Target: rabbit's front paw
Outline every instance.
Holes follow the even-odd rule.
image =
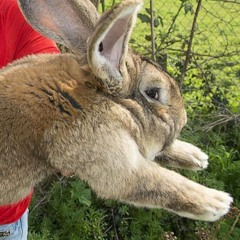
[[[199,196],[199,198],[196,202],[200,203],[196,205],[195,213],[188,213],[184,212],[178,213],[182,216],[198,220],[209,221],[215,221],[221,218],[221,217],[229,212],[231,204],[233,201],[232,197],[227,193],[219,191],[212,189],[207,189],[207,191]]]
[[[207,168],[208,166],[208,155],[203,152],[198,148],[192,145],[191,144],[189,150],[188,148],[189,154],[190,156],[191,154],[191,157],[194,163],[195,163],[195,167],[193,169],[197,170],[201,170]]]
[[[179,159],[179,165],[181,165],[186,168],[188,168],[194,170],[201,170],[207,168],[208,164],[208,156],[197,147],[189,143],[183,141],[177,140],[173,143],[171,150],[173,155],[176,155],[176,159]]]

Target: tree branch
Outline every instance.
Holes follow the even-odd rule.
[[[150,6],[151,20],[150,24],[151,28],[151,42],[152,58],[155,62],[156,60],[156,56],[155,41],[154,25],[154,15],[153,4],[153,0],[150,0]]]
[[[163,38],[159,46],[159,49],[161,49],[161,47],[165,42],[165,41],[169,36],[172,30],[172,28],[173,28],[176,21],[183,7],[183,3],[182,2],[176,14],[172,19],[171,25],[170,26],[165,37]]]
[[[180,89],[182,89],[183,84],[187,69],[190,59],[191,54],[192,44],[194,36],[195,30],[196,30],[196,26],[198,15],[200,11],[202,2],[202,0],[198,0],[198,2],[194,17],[190,34],[189,39],[187,51],[185,60],[182,71],[180,79]]]

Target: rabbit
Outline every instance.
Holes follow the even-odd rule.
[[[137,14],[142,4],[142,0],[124,0],[107,12],[100,16],[90,1],[84,0],[19,0],[19,5],[28,22],[39,32],[71,49],[74,53],[60,54],[42,54],[29,56],[14,62],[0,71],[0,193],[0,204],[11,204],[25,197],[30,189],[52,174],[58,172],[70,172],[87,183],[100,198],[113,199],[140,207],[162,208],[188,218],[207,221],[215,221],[227,213],[233,200],[230,194],[200,185],[165,167],[168,166],[199,170],[206,168],[208,164],[208,156],[192,144],[177,139],[187,120],[184,103],[177,84],[158,64],[132,51],[128,45]]]

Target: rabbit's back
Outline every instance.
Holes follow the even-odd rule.
[[[17,61],[0,71],[0,86],[1,110],[0,114],[5,116],[11,114],[16,117],[27,116],[27,118],[32,119],[35,123],[42,120],[38,118],[44,117],[44,122],[52,120],[56,121],[63,113],[70,117],[74,116],[74,109],[79,110],[81,107],[64,92],[71,91],[79,85],[84,85],[84,79],[86,79],[77,60],[71,55],[38,55],[36,56],[30,56]],[[74,108],[67,108],[67,104],[61,103],[61,93],[63,95],[62,99],[69,99],[69,101]],[[5,108],[9,107],[10,112]],[[60,104],[56,104],[58,100]]]
[[[0,173],[0,190],[2,194],[0,204],[15,202],[27,195],[31,187],[47,176],[59,170],[54,167],[69,158],[73,161],[73,165],[80,161],[91,161],[91,156],[93,146],[96,152],[100,152],[107,142],[106,138],[111,139],[114,131],[120,130],[126,132],[133,132],[135,137],[141,139],[138,126],[129,110],[118,100],[106,95],[99,90],[94,82],[92,74],[81,65],[81,61],[72,54],[61,55],[40,55],[27,57],[13,63],[0,71],[0,162],[1,166]],[[137,103],[130,101],[133,107]],[[66,152],[71,152],[71,158]]]
[[[83,106],[79,103],[80,95],[87,94],[89,99],[92,97],[97,99],[96,92],[90,85],[84,83],[84,79],[89,82],[91,78],[82,70],[78,61],[73,55],[39,55],[24,58],[13,63],[0,71],[0,162],[1,166],[0,173],[0,190],[2,194],[0,204],[4,204],[10,202],[15,202],[25,196],[29,191],[29,189],[47,175],[55,171],[47,162],[47,155],[45,151],[44,137],[55,125],[60,124],[71,127],[76,119],[82,114],[82,108],[86,109],[90,106]],[[13,194],[8,190],[10,189],[18,194]]]

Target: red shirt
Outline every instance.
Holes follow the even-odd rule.
[[[4,67],[9,63],[16,59],[22,58],[27,55],[41,53],[60,53],[56,45],[53,41],[46,38],[41,35],[32,29],[28,23],[25,20],[17,4],[16,0],[0,0],[0,68]],[[28,207],[30,203],[32,195],[32,191],[33,190],[29,189],[29,195],[25,198],[14,204],[2,206],[0,206],[0,225],[12,223],[16,221],[21,217]]]

